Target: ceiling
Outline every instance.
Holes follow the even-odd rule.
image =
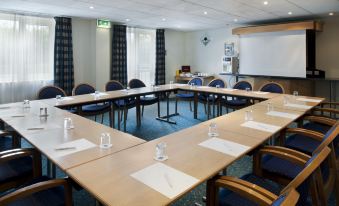
[[[5,0],[0,0],[0,10],[8,12],[14,12],[48,16],[62,16],[79,17],[93,19],[101,18],[129,25],[150,28],[169,28],[178,30],[189,31],[224,27],[228,25],[241,25],[256,22],[312,18],[316,18],[327,15],[331,12],[335,15],[339,14],[339,0]],[[263,2],[267,1],[267,5]]]

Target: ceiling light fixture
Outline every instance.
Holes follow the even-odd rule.
[[[204,11],[204,15],[207,15],[209,13],[206,11]]]
[[[268,1],[264,1],[263,3],[264,5],[268,5]]]
[[[292,15],[292,14],[291,10],[289,13],[288,11],[288,15]]]
[[[162,21],[166,21],[166,18],[162,18]]]
[[[94,9],[94,7],[92,6],[88,7],[91,9]]]
[[[238,19],[234,19],[234,22],[238,22]]]
[[[335,14],[332,12],[330,12],[329,15],[332,16]]]
[[[131,21],[129,20],[131,19],[126,19],[127,22]]]

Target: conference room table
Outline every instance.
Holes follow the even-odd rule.
[[[31,101],[30,108],[23,108],[22,102],[3,105],[0,105],[0,119],[10,126],[54,163],[64,171],[102,203],[108,205],[165,205],[170,204],[197,186],[210,178],[255,148],[267,141],[273,136],[323,101],[323,98],[305,97],[297,97],[289,95],[231,90],[217,88],[195,87],[175,84],[159,86],[155,88],[141,88],[136,90],[107,92],[97,98],[91,94],[67,97],[61,101],[54,99]],[[174,92],[179,90],[193,92],[196,97],[198,93],[206,93],[218,95],[237,96],[265,100],[256,104],[210,120],[191,127],[148,142],[58,108],[71,107],[87,104],[105,102],[122,98],[126,98],[162,92]],[[167,143],[166,154],[169,158],[165,161],[160,162],[154,159],[157,143]],[[109,133],[112,138],[112,148],[102,150],[99,146],[101,133]],[[63,125],[65,117],[71,117],[74,124],[74,129],[66,130]],[[211,138],[208,134],[211,123],[216,123],[219,135]],[[64,151],[55,151],[59,147],[68,147],[74,145],[80,149],[69,153]],[[47,108],[48,116],[40,117],[40,108]],[[248,111],[253,115],[253,120],[245,120],[245,115]],[[273,111],[267,111],[268,103],[273,106]]]

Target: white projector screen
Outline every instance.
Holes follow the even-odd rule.
[[[306,30],[299,30],[297,31],[275,32],[260,33],[245,35],[240,35],[239,58],[240,63],[239,68],[239,74],[248,75],[273,76],[290,77],[297,77],[306,78]]]

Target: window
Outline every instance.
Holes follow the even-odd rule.
[[[54,74],[53,70],[54,64],[54,43],[55,23],[53,18],[45,18],[25,16],[21,15],[0,13],[0,93],[0,103],[16,101],[21,101],[25,98],[33,100],[38,89],[48,83],[52,82]]]
[[[156,50],[155,40],[156,32],[155,30],[134,28],[127,28],[127,63],[128,77],[128,81],[135,78],[142,80],[146,85],[146,86],[150,86],[155,80],[155,60]]]

